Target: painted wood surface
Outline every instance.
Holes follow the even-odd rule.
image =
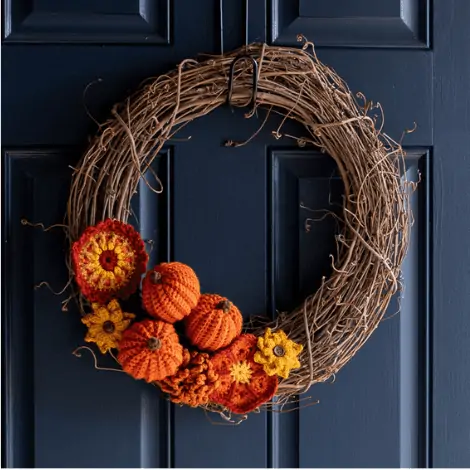
[[[470,211],[468,139],[470,132],[470,5],[464,0],[305,1],[249,0],[247,13],[242,2],[224,0],[224,50],[244,44],[246,15],[249,40],[294,46],[300,32],[316,42],[319,59],[333,67],[351,86],[385,108],[385,132],[396,139],[416,122],[416,132],[405,135],[407,177],[422,180],[412,202],[416,221],[403,274],[406,288],[402,299],[393,300],[385,320],[366,345],[336,377],[335,382],[313,386],[307,395],[320,403],[284,414],[257,414],[237,427],[213,425],[202,411],[172,406],[153,388],[118,373],[93,370],[91,357],[76,358],[70,353],[83,342],[84,330],[74,306],[61,313],[61,298],[34,286],[43,280],[59,291],[67,281],[64,238],[59,229],[46,232],[20,224],[22,218],[48,225],[62,222],[71,172],[97,127],[91,118],[103,121],[114,103],[121,100],[145,78],[167,72],[181,60],[202,53],[221,53],[219,1],[159,0],[100,2],[4,0],[2,107],[2,211],[2,378],[3,444],[2,464],[14,467],[462,467],[470,464],[469,428],[470,296]],[[132,204],[143,238],[155,240],[151,261],[178,260],[192,265],[200,277],[203,291],[219,292],[234,300],[245,316],[269,314],[292,307],[330,272],[329,257],[338,228],[332,219],[313,222],[311,209],[340,211],[342,187],[331,158],[310,148],[298,149],[290,139],[274,140],[271,133],[282,123],[275,115],[249,145],[230,149],[221,145],[226,139],[243,140],[256,132],[265,116],[263,111],[250,120],[243,119],[244,110],[225,107],[187,126],[175,141],[170,141],[153,165],[166,189],[158,198],[142,184]],[[286,123],[286,134],[303,135],[297,124]],[[393,317],[401,300],[401,314]]]

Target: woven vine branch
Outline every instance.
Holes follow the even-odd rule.
[[[130,203],[141,177],[157,193],[163,191],[162,187],[153,188],[145,178],[152,161],[169,139],[188,123],[213,111],[227,102],[230,65],[240,53],[254,55],[258,64],[258,87],[254,109],[245,116],[249,119],[260,106],[303,124],[306,134],[296,140],[300,146],[316,146],[335,160],[344,184],[343,231],[337,238],[338,252],[332,262],[333,274],[294,311],[282,313],[273,321],[266,324],[275,330],[283,329],[293,341],[305,345],[300,357],[301,368],[292,372],[289,378],[280,382],[277,394],[278,403],[282,403],[307,390],[312,384],[330,379],[348,362],[371,335],[383,317],[391,298],[400,288],[400,266],[407,251],[409,232],[412,220],[408,198],[415,185],[403,179],[403,151],[400,145],[382,132],[383,116],[380,104],[374,105],[379,118],[371,116],[372,105],[360,93],[355,97],[346,84],[336,73],[318,60],[311,43],[306,42],[302,49],[253,44],[223,56],[209,57],[201,61],[190,59],[182,61],[176,70],[145,82],[137,92],[112,109],[111,118],[100,126],[98,134],[92,141],[74,173],[67,210],[70,241],[75,241],[86,227],[110,217],[126,222],[130,214]],[[246,106],[251,101],[252,85],[252,69],[248,61],[237,61],[231,100],[233,106]],[[279,128],[273,135],[277,138],[283,136]],[[356,98],[365,101],[361,106]]]

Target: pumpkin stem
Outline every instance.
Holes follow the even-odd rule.
[[[216,309],[223,310],[224,313],[228,313],[229,312],[232,305],[230,301],[226,299],[220,302],[216,305]]]
[[[162,274],[158,271],[152,271],[152,273],[150,275],[150,281],[154,284],[161,283],[162,281]]]
[[[155,337],[151,337],[147,340],[147,344],[148,348],[152,351],[155,351],[160,349],[162,345],[161,340]]]

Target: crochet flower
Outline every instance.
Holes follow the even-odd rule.
[[[263,365],[264,371],[270,376],[277,375],[283,378],[288,378],[290,371],[300,367],[300,363],[297,357],[303,349],[303,346],[289,340],[284,331],[280,330],[274,333],[268,327],[263,337],[259,337],[257,342],[258,350],[254,356],[254,361],[259,364]]]
[[[76,281],[83,295],[89,300],[93,302],[105,303],[114,297],[126,298],[138,289],[140,282],[141,275],[145,272],[148,259],[143,240],[132,226],[115,220],[107,219],[108,220],[87,228],[78,241],[73,244],[72,255]]]
[[[89,328],[84,341],[96,343],[103,355],[113,348],[117,348],[123,332],[130,324],[135,315],[123,312],[117,300],[112,300],[107,305],[101,305],[97,303],[92,304],[93,313],[88,314],[80,320]]]
[[[255,409],[272,398],[277,390],[278,380],[275,376],[271,377],[266,374],[262,366],[254,361],[257,340],[255,336],[250,334],[242,334],[228,347],[214,355],[212,362],[215,372],[220,376],[220,387],[209,396],[211,401],[224,406],[235,413],[242,414],[247,413]]]
[[[183,363],[176,374],[156,383],[161,389],[161,390],[169,395],[172,402],[176,403],[189,405],[195,407],[209,403],[209,395],[219,387],[219,377],[215,370],[208,354],[195,351],[188,351],[186,348],[183,352]]]

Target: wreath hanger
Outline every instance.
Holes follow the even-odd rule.
[[[258,63],[255,58],[251,55],[240,55],[234,59],[230,67],[230,73],[229,77],[228,90],[227,102],[232,108],[232,102],[231,102],[233,91],[234,77],[235,67],[238,62],[244,60],[249,60],[251,63],[253,68],[252,71],[252,92],[250,101],[247,105],[252,107],[252,113],[254,112],[256,103],[258,83]]]

